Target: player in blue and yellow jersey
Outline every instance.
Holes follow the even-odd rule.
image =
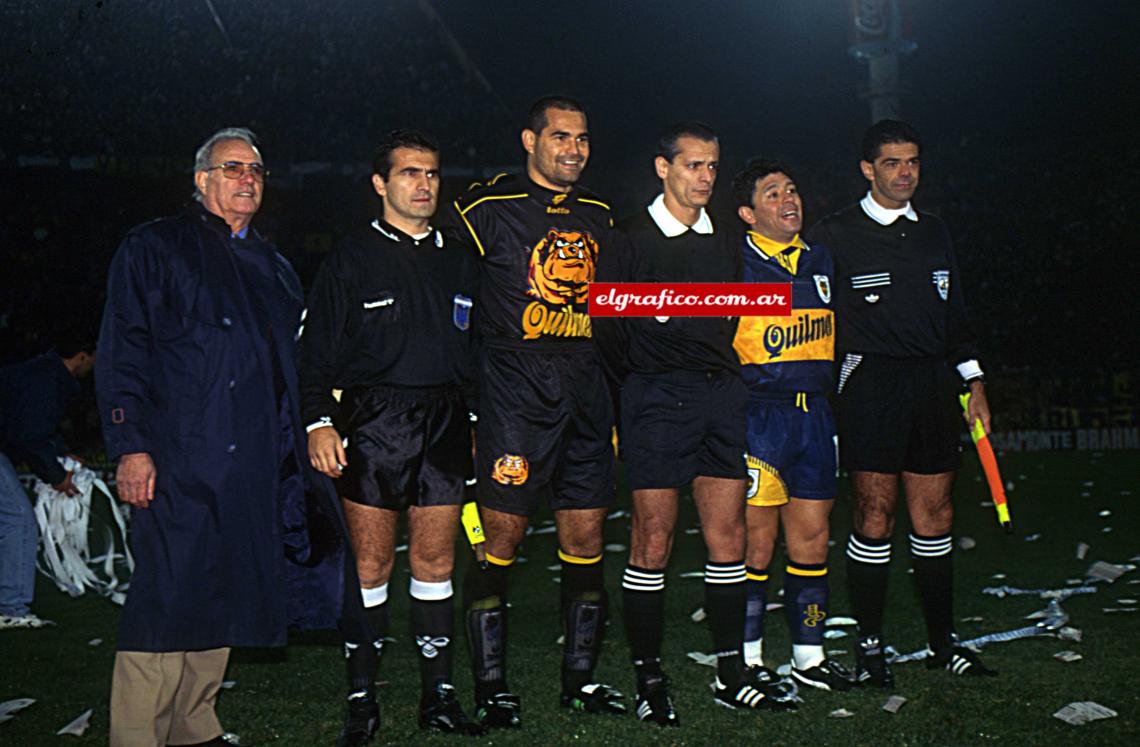
[[[787,548],[784,606],[793,644],[792,677],[801,684],[829,690],[847,690],[854,684],[851,674],[824,654],[823,635],[828,606],[827,558],[830,514],[836,492],[836,428],[826,396],[833,384],[835,321],[831,303],[833,259],[824,246],[808,246],[799,235],[803,222],[803,205],[795,183],[786,165],[771,159],[752,159],[732,181],[738,216],[750,227],[744,238],[744,281],[792,284],[792,315],[741,317],[734,343],[749,392],[746,462],[750,479],[747,496],[747,598],[745,628],[745,655],[748,665],[762,667],[761,652],[769,570],[782,520]]]
[[[476,446],[477,489],[488,565],[471,571],[464,584],[469,642],[476,683],[477,719],[490,727],[518,727],[520,700],[506,685],[507,574],[539,501],[546,501],[553,511],[558,530],[561,571],[561,608],[565,634],[561,704],[576,711],[624,713],[621,692],[593,680],[608,610],[602,567],[604,521],[613,492],[612,403],[592,339],[586,288],[595,276],[599,255],[611,247],[612,221],[608,204],[576,184],[590,157],[587,119],[580,104],[566,97],[545,97],[534,104],[520,139],[527,154],[525,174],[498,179],[469,192],[454,203],[455,237],[479,257],[478,326],[483,344]]]

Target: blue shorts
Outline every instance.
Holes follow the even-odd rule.
[[[777,506],[785,504],[790,497],[821,500],[833,499],[837,491],[837,441],[835,425],[827,398],[822,395],[788,395],[763,400],[753,395],[749,403],[747,417],[747,449],[746,460],[749,476],[749,487],[746,495],[748,504],[756,506]]]

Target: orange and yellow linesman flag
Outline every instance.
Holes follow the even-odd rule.
[[[976,418],[969,426],[971,437],[977,449],[978,453],[993,500],[998,519],[1001,525],[1007,533],[1012,533],[1012,524],[1003,482],[994,452],[980,418]],[[961,393],[958,398],[964,411],[968,411],[970,393]]]

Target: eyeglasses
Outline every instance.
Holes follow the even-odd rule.
[[[247,163],[236,161],[229,161],[222,164],[207,168],[206,171],[221,170],[223,176],[229,179],[237,179],[241,177],[248,171],[256,181],[263,182],[270,172],[260,163]]]

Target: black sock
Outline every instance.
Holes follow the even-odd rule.
[[[746,567],[746,580],[745,584],[746,596],[744,637],[745,665],[762,665],[762,644],[767,601],[768,572],[766,568],[762,569]]]
[[[953,574],[952,557],[953,542],[950,534],[933,537],[924,537],[911,533],[910,546],[914,576],[927,628],[929,646],[938,654],[947,651],[952,645],[954,627],[953,622],[952,595]]]
[[[583,558],[570,555],[560,550],[561,568],[561,602],[564,636],[564,648],[561,678],[563,693],[572,693],[593,680],[593,675],[600,652],[608,609],[608,600],[605,590],[601,555],[591,558]]]
[[[421,582],[413,577],[410,584],[410,611],[412,632],[420,654],[421,687],[424,694],[433,691],[438,684],[451,681],[453,628],[453,594],[450,580],[443,582]]]
[[[623,574],[622,589],[626,636],[639,681],[661,675],[661,660],[664,626],[665,604],[665,569],[647,569],[629,565]]]
[[[374,637],[373,640],[345,641],[346,667],[350,697],[374,697],[376,680],[383,643],[383,637],[387,635],[388,625],[387,583],[380,587],[361,590],[365,600],[364,613],[365,622]]]
[[[869,539],[852,531],[847,544],[847,565],[850,594],[860,636],[881,638],[891,551],[890,539]]]
[[[507,574],[510,561],[505,565],[492,562],[484,569],[476,565],[469,570],[464,583],[464,602],[467,640],[475,683],[476,699],[483,700],[508,689],[506,682],[506,624]]]
[[[742,560],[728,563],[717,563],[707,562],[705,568],[705,607],[717,658],[718,680],[727,687],[734,687],[740,682],[744,671],[742,649],[745,609],[745,567]]]

